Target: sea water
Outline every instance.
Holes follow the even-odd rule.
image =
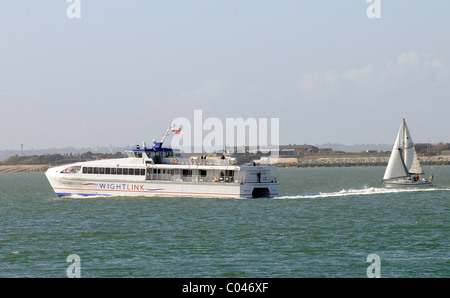
[[[450,277],[450,166],[445,166],[424,167],[426,172],[435,176],[433,187],[420,189],[386,189],[381,182],[385,167],[315,168],[299,168],[279,169],[280,196],[273,199],[218,199],[125,197],[109,198],[58,198],[50,187],[43,173],[16,173],[0,174],[0,277],[65,277],[75,271],[81,277],[246,277],[254,278],[303,277],[367,277],[369,265],[368,256],[375,255],[379,257],[377,272],[383,277]]]

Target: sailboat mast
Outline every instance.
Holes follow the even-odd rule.
[[[402,139],[401,137],[402,142],[401,146],[402,150],[402,161],[405,168],[406,168],[405,164],[406,156],[406,148],[407,144],[406,139],[406,123],[404,117],[402,120]],[[407,172],[408,174],[408,171]]]

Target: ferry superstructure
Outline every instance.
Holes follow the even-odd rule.
[[[265,166],[240,166],[236,164],[235,159],[223,156],[217,157],[198,156],[188,158],[169,148],[162,147],[167,131],[162,141],[153,143],[153,147],[137,146],[131,149],[125,150],[127,157],[118,159],[108,159],[82,162],[50,168],[45,174],[56,194],[61,197],[70,196],[149,196],[172,197],[243,198],[273,197],[278,195],[279,183],[273,173],[277,167]]]

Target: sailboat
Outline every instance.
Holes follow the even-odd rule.
[[[384,184],[389,187],[406,187],[410,186],[414,187],[425,186],[431,186],[433,177],[425,178],[420,177],[424,172],[421,166],[411,137],[405,119],[403,119],[386,169],[383,179]]]

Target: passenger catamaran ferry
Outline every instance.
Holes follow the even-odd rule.
[[[213,159],[204,156],[188,158],[173,150],[162,146],[165,138],[170,131],[176,131],[169,126],[160,142],[153,141],[153,147],[147,149],[145,145],[126,150],[127,158],[99,160],[76,163],[48,169],[45,174],[56,194],[61,197],[66,196],[153,196],[176,197],[193,197],[248,198],[269,197],[278,196],[279,184],[276,177],[271,175],[277,167],[263,166],[240,166],[236,165],[235,159],[223,156]]]

